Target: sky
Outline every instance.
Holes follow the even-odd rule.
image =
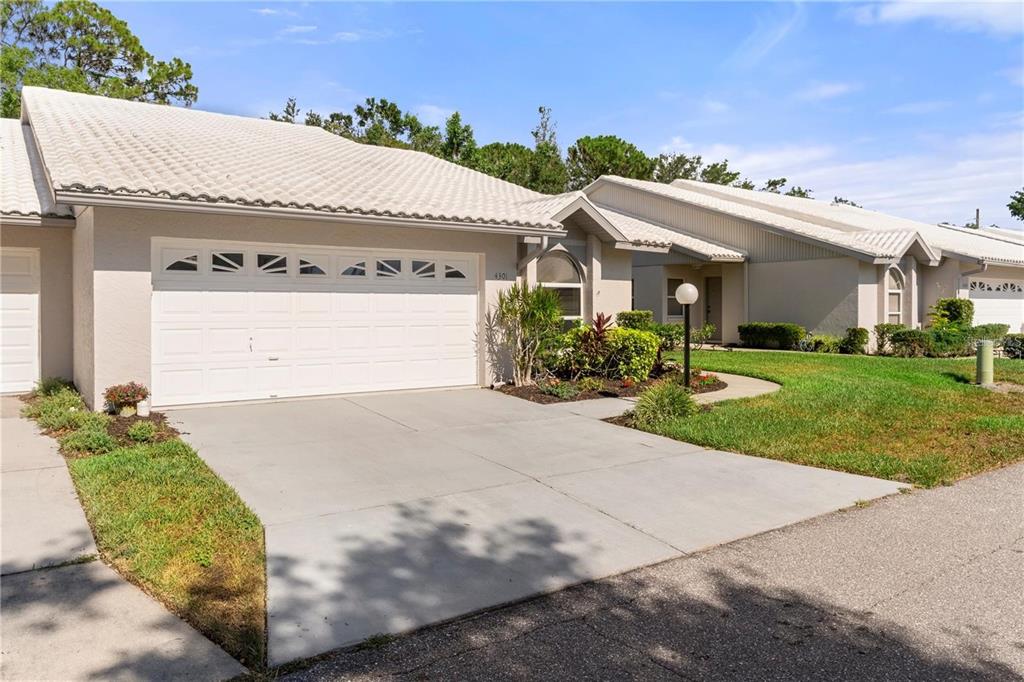
[[[303,111],[347,111],[367,97],[386,97],[435,125],[456,109],[473,126],[478,143],[513,141],[529,144],[539,105],[551,107],[562,149],[583,135],[617,134],[650,154],[682,152],[728,162],[756,183],[779,175],[812,190],[819,201],[842,195],[868,208],[928,222],[966,223],[980,207],[982,224],[1023,229],[1005,207],[1011,193],[1024,185],[1024,3],[894,2],[876,4],[823,2],[807,3],[392,3],[264,2],[108,3],[159,60],[179,56],[192,64],[200,96],[194,108],[264,118],[294,96]]]

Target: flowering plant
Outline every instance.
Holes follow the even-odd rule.
[[[141,384],[136,382],[128,382],[130,383],[111,386],[105,390],[105,398],[108,403],[114,407],[133,406],[144,400],[149,396],[149,392],[147,388]]]

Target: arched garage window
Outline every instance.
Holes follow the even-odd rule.
[[[571,256],[563,252],[553,252],[544,256],[538,261],[537,270],[537,280],[540,285],[555,290],[559,297],[563,314],[563,319],[580,319],[582,315],[581,302],[582,278],[580,272]]]
[[[902,273],[897,267],[893,267],[888,270],[886,279],[887,285],[887,322],[897,324],[902,322],[902,306],[905,281]]]

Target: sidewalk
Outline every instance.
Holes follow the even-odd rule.
[[[40,434],[32,422],[19,417],[21,403],[16,397],[0,396],[0,562],[2,566],[0,678],[5,680],[160,679],[221,680],[244,672],[243,666],[96,558],[96,548],[64,461],[53,440]]]

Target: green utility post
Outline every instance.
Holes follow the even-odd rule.
[[[983,386],[990,386],[994,383],[993,360],[993,341],[989,340],[982,340],[977,342],[976,351],[977,357],[976,384]]]

